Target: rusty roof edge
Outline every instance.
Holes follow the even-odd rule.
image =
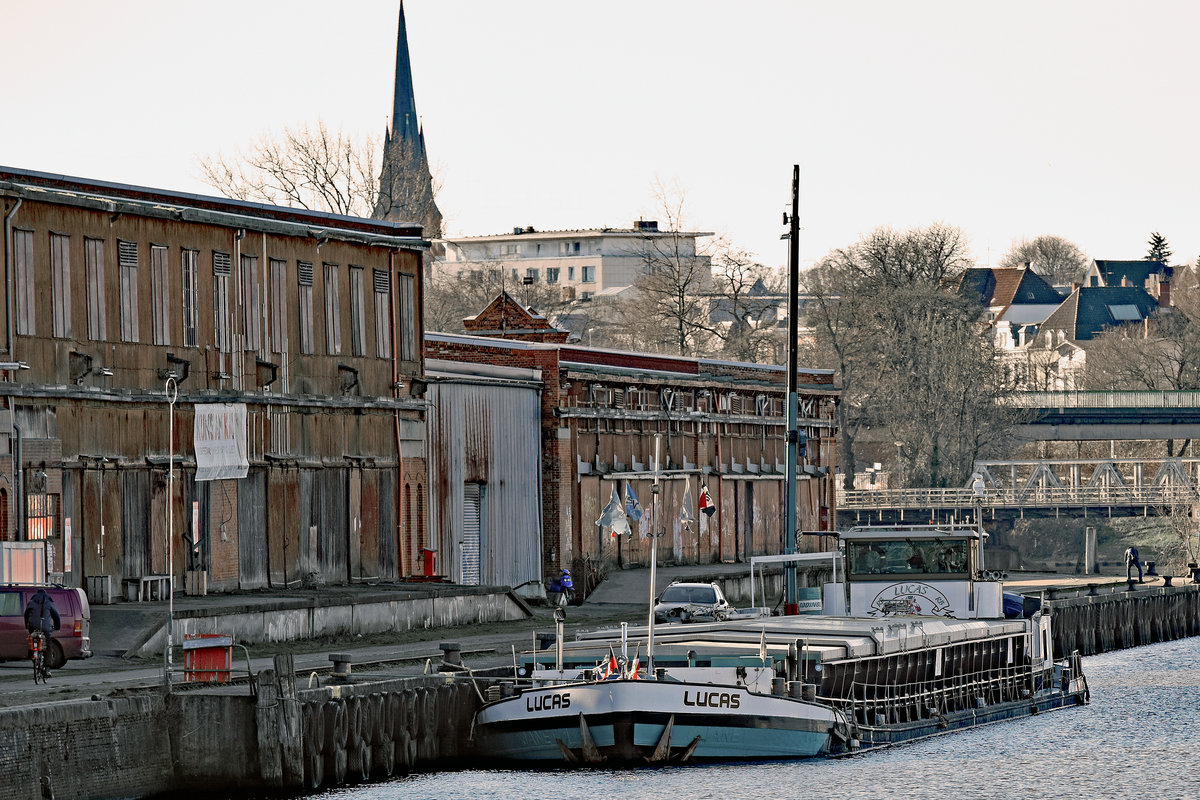
[[[230,391],[181,393],[178,398],[179,402],[192,404],[241,402],[247,405],[313,407],[334,409],[343,408],[376,409],[390,411],[401,410],[424,411],[429,405],[425,400],[400,400],[389,398],[360,398],[305,395],[286,395]],[[167,403],[167,397],[162,392],[139,389],[104,389],[97,387],[71,387],[63,385],[0,382],[0,397],[37,397],[107,401],[125,403]]]
[[[341,228],[334,225],[272,219],[230,212],[202,209],[186,205],[108,196],[0,180],[0,192],[14,194],[25,199],[40,200],[113,213],[129,213],[147,217],[217,225],[223,227],[305,238],[337,240],[371,246],[378,246],[423,252],[430,248],[430,241],[419,237],[400,236]]]

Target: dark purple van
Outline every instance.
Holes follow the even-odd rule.
[[[92,654],[90,646],[90,607],[83,589],[54,586],[10,585],[0,585],[0,661],[29,659],[28,636],[24,621],[24,611],[30,597],[43,587],[51,597],[60,616],[61,628],[53,633],[47,654],[48,668],[57,670],[69,659],[89,658]]]

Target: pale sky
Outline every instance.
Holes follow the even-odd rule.
[[[938,221],[964,228],[979,263],[995,263],[1016,238],[1048,233],[1071,239],[1093,258],[1141,259],[1151,230],[1166,234],[1178,264],[1200,255],[1199,4],[1188,2],[1026,2],[611,0],[599,4],[549,0],[407,0],[405,5],[417,100],[431,159],[442,171],[441,205],[450,235],[483,235],[528,225],[542,230],[628,225],[637,217],[656,218],[652,187],[657,178],[686,188],[691,227],[721,232],[771,266],[787,260],[781,215],[788,203],[792,164],[801,165],[801,260],[810,261],[882,225],[904,227]],[[107,2],[0,0],[0,165],[176,190],[213,194],[196,176],[197,155],[236,150],[261,133],[317,120],[352,133],[381,133],[392,105],[397,0],[263,2],[114,0]]]

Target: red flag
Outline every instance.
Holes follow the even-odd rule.
[[[716,510],[715,504],[713,502],[706,486],[701,488],[699,500],[699,510],[711,518],[714,514]]]
[[[619,674],[619,665],[610,645],[609,658],[605,665],[601,680],[606,680],[614,675]]]

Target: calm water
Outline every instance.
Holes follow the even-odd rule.
[[[1087,658],[1084,663],[1092,693],[1092,705],[950,734],[880,752],[843,759],[602,772],[528,772],[479,770],[397,778],[391,782],[330,792],[319,797],[343,800],[397,800],[403,798],[473,798],[560,800],[604,800],[652,798],[683,800],[765,798],[876,798],[928,800],[935,798],[1003,798],[1010,800],[1065,798],[1200,798],[1200,639],[1193,638]]]

